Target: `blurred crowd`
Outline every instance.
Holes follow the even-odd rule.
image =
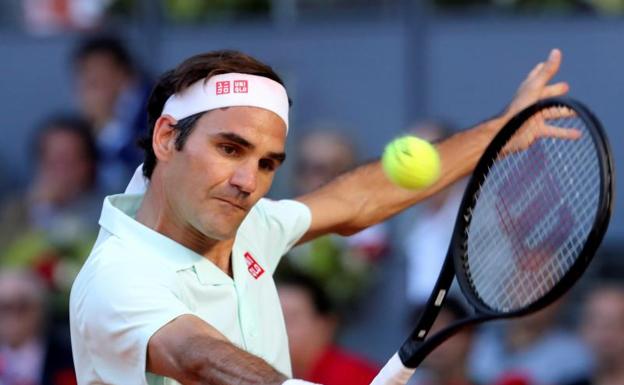
[[[272,18],[278,21],[283,18],[293,19],[297,18],[316,17],[323,13],[344,14],[366,10],[376,14],[384,14],[396,17],[406,7],[406,0],[295,0],[291,1],[273,0],[216,0],[212,1],[194,0],[13,0],[0,3],[0,11],[13,16],[23,14],[24,24],[30,32],[38,34],[47,34],[70,29],[86,29],[100,25],[108,18],[141,18],[141,14],[147,11],[159,13],[162,18],[171,23],[194,23],[255,18]],[[624,11],[624,0],[429,0],[430,5],[441,10],[496,10],[500,12],[562,14],[579,14],[622,15]]]
[[[97,236],[99,214],[103,196],[119,192],[143,157],[135,143],[145,131],[145,103],[150,91],[151,76],[143,72],[121,40],[112,36],[92,36],[77,44],[71,60],[76,105],[63,111],[53,111],[40,121],[31,144],[32,169],[27,185],[11,188],[0,203],[0,385],[64,385],[75,384],[68,333],[68,295],[73,280]],[[383,362],[377,362],[340,342],[353,317],[367,317],[366,313],[354,311],[374,291],[385,290],[379,273],[390,260],[404,260],[405,290],[392,296],[404,304],[405,333],[414,323],[433,286],[445,255],[464,184],[460,182],[425,202],[402,219],[404,232],[393,232],[391,223],[382,224],[350,237],[326,236],[294,249],[284,259],[276,275],[289,338],[294,376],[326,385],[368,385]],[[412,380],[412,385],[579,385],[583,384],[624,385],[624,285],[613,268],[603,277],[599,272],[586,290],[526,318],[468,329],[449,340],[428,357]],[[361,159],[354,142],[339,126],[316,125],[296,137],[290,181],[292,196],[316,189],[357,164]],[[471,312],[455,288],[433,327],[436,331]],[[457,130],[443,121],[422,121],[405,130],[435,142]],[[383,323],[367,333],[385,333]],[[384,312],[384,303],[374,311]]]

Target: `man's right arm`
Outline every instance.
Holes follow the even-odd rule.
[[[262,359],[238,348],[227,340],[222,334],[213,327],[196,316],[190,315],[182,315],[156,331],[149,341],[147,352],[147,370],[152,373],[172,378],[185,385],[205,384],[216,385],[280,385],[288,378]]]

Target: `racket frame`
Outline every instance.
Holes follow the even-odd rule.
[[[490,320],[517,317],[540,310],[562,296],[578,279],[586,269],[604,237],[611,215],[614,192],[614,176],[610,145],[600,123],[590,110],[578,101],[568,98],[548,98],[540,101],[528,107],[513,117],[492,140],[477,164],[464,193],[452,235],[451,242],[437,281],[415,328],[400,348],[398,354],[406,368],[416,368],[431,351],[462,328]],[[550,291],[536,301],[520,309],[505,313],[494,310],[482,301],[471,286],[466,271],[462,265],[467,246],[466,232],[469,227],[471,216],[466,215],[476,203],[481,186],[501,150],[527,119],[539,111],[549,108],[562,106],[572,108],[586,124],[596,149],[600,170],[600,192],[599,203],[593,225],[580,255],[560,280]],[[428,339],[425,339],[442,306],[455,276],[463,293],[475,312],[474,316],[456,321]]]

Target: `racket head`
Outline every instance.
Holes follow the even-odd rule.
[[[613,167],[609,144],[600,123],[590,111],[578,101],[565,98],[552,98],[543,100],[527,108],[511,119],[492,141],[478,163],[466,188],[457,218],[449,251],[453,256],[455,273],[462,291],[481,318],[503,318],[519,316],[541,309],[554,301],[572,286],[588,266],[603,238],[610,218],[614,188]],[[553,117],[552,110],[574,111],[574,116],[562,117],[556,123],[567,122],[582,132],[581,138],[576,140],[545,138],[538,139],[526,150],[501,156],[501,152],[511,138],[533,117],[546,111]],[[546,252],[525,247],[532,231],[541,232],[527,226],[523,213],[532,211],[516,211],[514,219],[507,201],[521,201],[526,194],[538,194],[540,202],[536,207],[546,212],[537,223],[552,222],[551,206],[557,198],[563,202],[558,210],[554,225],[550,225],[550,232],[541,240]],[[573,197],[585,192],[572,190],[580,186],[572,182],[567,186],[558,185],[565,176],[573,181],[577,175],[589,178],[584,185],[592,190],[576,202]],[[554,166],[565,166],[565,161],[575,158],[574,150],[583,155],[584,164],[574,164],[575,168],[567,174]],[[578,218],[579,214],[573,212],[583,198],[594,199],[591,212],[581,214],[590,218]],[[538,172],[543,181],[538,183],[537,193],[519,182],[531,182],[532,173]],[[487,240],[487,230],[483,226],[497,227],[496,235]],[[563,151],[565,160],[555,159],[549,152]],[[523,259],[521,251],[535,252],[535,258]],[[535,162],[525,160],[541,158],[542,169],[535,168]],[[507,258],[497,248],[505,248],[513,254]],[[507,236],[507,244],[497,242],[502,233]],[[526,282],[536,275],[541,275],[542,281]],[[496,178],[512,177],[496,186]],[[530,209],[535,200],[525,199],[526,207]],[[496,200],[488,206],[482,204],[486,199]],[[555,144],[543,145],[542,141],[559,141]],[[548,271],[548,266],[556,265],[558,271]],[[540,184],[549,186],[540,192]],[[492,263],[494,254],[498,258]]]

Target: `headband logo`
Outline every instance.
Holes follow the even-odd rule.
[[[216,82],[216,95],[228,94],[232,91],[230,90],[233,89],[233,93],[248,93],[248,80],[234,80],[232,88],[230,81],[220,81]]]
[[[248,81],[246,80],[234,80],[233,92],[236,93],[247,93],[248,91]]]
[[[229,94],[230,92],[230,81],[220,81],[216,82],[216,94],[218,95],[225,94]]]

